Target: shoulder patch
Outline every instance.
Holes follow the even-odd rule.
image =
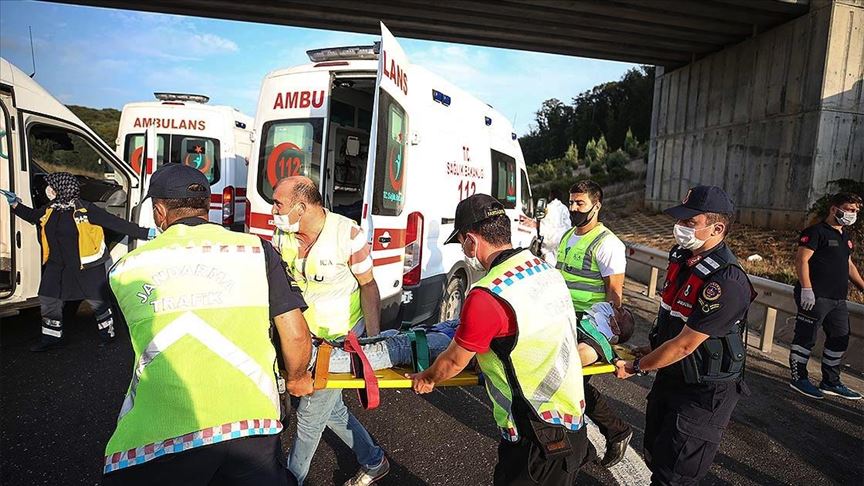
[[[853,241],[852,243],[851,239],[847,241],[848,248],[851,250],[854,248]]]
[[[702,291],[702,296],[705,300],[710,301],[715,301],[721,297],[722,293],[722,289],[719,283],[715,282],[710,282],[705,285]]]
[[[799,239],[800,243],[805,244],[809,242],[810,238],[808,235],[804,235]]]

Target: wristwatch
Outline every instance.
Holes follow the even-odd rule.
[[[633,366],[634,374],[637,376],[645,376],[647,373],[640,368],[640,363],[641,357],[637,358],[633,361]]]

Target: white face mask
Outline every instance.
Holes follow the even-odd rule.
[[[703,246],[706,241],[696,238],[696,229],[676,224],[674,224],[673,234],[678,245],[683,248],[689,250],[694,250]]]
[[[853,225],[857,220],[857,212],[849,211],[844,211],[838,208],[837,207],[835,214],[835,218],[840,225],[847,226]]]
[[[47,186],[45,190],[45,194],[48,199],[52,201],[57,197],[56,191],[51,186]]]
[[[476,255],[476,250],[477,246],[476,239],[474,244],[475,248],[475,256],[471,257],[467,256],[467,252],[465,254],[464,243],[463,241],[463,247],[464,259],[467,265],[474,270],[480,272],[484,272],[486,271],[482,264],[479,260]],[[466,237],[465,241],[469,240]]]
[[[273,215],[273,220],[276,227],[282,231],[289,233],[297,233],[300,228],[300,221],[299,217],[295,223],[291,223],[289,217],[290,213],[294,210],[293,209],[284,215],[278,214]]]

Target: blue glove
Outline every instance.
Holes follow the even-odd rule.
[[[16,204],[16,202],[21,201],[15,193],[10,191],[0,190],[0,194],[1,192],[5,197],[7,201],[10,205]]]
[[[158,234],[156,229],[154,228],[150,228],[148,231],[148,240],[152,240],[156,238],[157,234]]]

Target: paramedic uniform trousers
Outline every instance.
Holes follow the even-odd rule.
[[[807,364],[820,326],[824,329],[826,339],[821,363],[822,381],[828,385],[840,385],[840,377],[841,361],[848,347],[850,330],[849,314],[846,300],[837,300],[817,297],[814,307],[808,311],[800,307],[800,292],[796,287],[795,300],[799,303],[790,355],[790,366],[792,373],[792,379],[796,380],[808,377]]]
[[[62,340],[63,330],[63,312],[65,301],[57,298],[39,295],[42,324],[41,333],[43,342],[55,342]],[[94,315],[101,338],[106,340],[115,336],[111,306],[109,302],[104,300],[90,299],[85,299],[93,310]]]

